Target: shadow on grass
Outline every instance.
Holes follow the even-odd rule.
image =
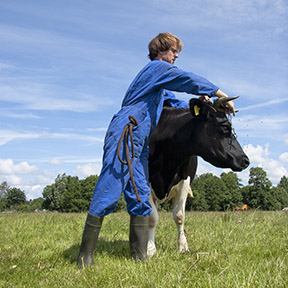
[[[130,258],[130,254],[129,241],[121,240],[110,241],[106,240],[103,238],[99,238],[96,247],[94,254],[96,253],[102,255],[108,255],[109,257],[122,258]],[[80,247],[80,243],[76,244],[74,244],[66,250],[63,253],[63,258],[67,261],[71,263],[76,263]]]

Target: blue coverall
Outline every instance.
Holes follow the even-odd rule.
[[[97,182],[89,209],[89,213],[96,216],[104,216],[114,211],[122,192],[124,191],[124,196],[127,203],[127,210],[130,215],[139,215],[148,216],[151,212],[151,206],[149,202],[150,187],[148,171],[149,139],[159,120],[164,102],[173,107],[180,108],[187,108],[188,104],[186,102],[176,99],[175,95],[169,90],[199,95],[207,95],[211,97],[219,88],[204,78],[189,72],[184,71],[171,64],[164,61],[153,60],[146,65],[138,74],[129,87],[123,100],[122,107],[120,111],[114,116],[109,126],[105,137],[102,169]],[[117,146],[124,127],[130,122],[128,117],[130,115],[134,116],[138,122],[139,125],[133,128],[133,136],[135,152],[135,156],[132,166],[135,182],[142,201],[138,203],[131,181],[128,166],[123,165],[119,160],[117,156]],[[126,161],[124,154],[124,142],[121,151],[122,158]]]

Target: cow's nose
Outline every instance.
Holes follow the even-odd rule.
[[[244,169],[248,167],[250,163],[249,158],[247,156],[243,156],[242,161],[242,165]]]

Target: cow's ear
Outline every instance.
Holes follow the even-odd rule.
[[[200,115],[201,115],[203,104],[203,101],[199,99],[196,99],[192,98],[189,102],[189,106],[191,114],[195,117],[199,116]]]

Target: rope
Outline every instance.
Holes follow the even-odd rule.
[[[133,136],[132,131],[133,127],[139,126],[138,125],[138,123],[134,116],[129,115],[129,117],[128,117],[130,121],[124,128],[119,141],[118,144],[117,150],[117,154],[118,158],[123,165],[128,165],[128,167],[132,184],[134,190],[137,198],[137,203],[141,202],[141,199],[138,193],[138,192],[134,179],[133,175],[132,166],[131,165],[134,160],[135,153],[134,148]],[[125,135],[125,148],[127,161],[126,163],[123,159],[122,160],[120,155],[121,145],[123,141]],[[129,136],[130,137],[132,157],[130,160],[129,149]]]

